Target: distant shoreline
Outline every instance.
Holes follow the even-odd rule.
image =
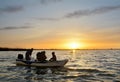
[[[34,50],[120,50],[120,48],[109,48],[109,49],[34,49]],[[28,50],[28,48],[2,48],[2,47],[0,47],[0,51],[25,51]],[[30,49],[30,48],[29,48]]]

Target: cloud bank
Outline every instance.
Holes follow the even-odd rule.
[[[116,5],[118,6],[107,6],[101,7],[91,10],[90,9],[84,10],[80,10],[69,13],[64,16],[64,18],[68,18],[77,17],[89,16],[98,14],[102,14],[115,10],[120,9],[120,5]]]
[[[0,13],[12,13],[22,11],[24,9],[23,6],[6,6],[8,7],[0,8]]]
[[[95,9],[89,9],[83,10],[79,10],[65,14],[65,15],[59,18],[39,18],[40,21],[56,21],[61,20],[67,18],[75,18],[87,16],[95,15],[107,13],[115,10],[120,10],[120,5],[116,5],[118,6],[109,6],[99,7]]]
[[[33,27],[25,26],[20,27],[16,27],[12,26],[14,27],[10,26],[12,27],[6,27],[0,28],[0,30],[9,30],[22,29],[28,29]]]

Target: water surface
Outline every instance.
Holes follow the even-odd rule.
[[[17,57],[17,53],[18,55],[20,53],[25,54],[25,51],[1,51],[0,54],[0,82],[120,82],[120,50],[78,50],[74,51],[68,50],[54,50],[56,54],[58,60],[65,59],[65,58],[69,59],[69,61],[64,67],[56,68],[40,68],[32,67],[16,66],[15,61]],[[53,50],[52,50],[46,50],[47,59],[49,59],[51,57],[51,53]],[[39,51],[34,51],[32,56],[34,59],[36,55],[35,54]]]

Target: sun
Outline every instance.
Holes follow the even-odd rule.
[[[75,41],[73,41],[69,42],[71,41],[67,42],[64,44],[64,48],[69,49],[81,49],[85,48],[85,44],[83,42]]]
[[[69,48],[71,49],[75,49],[79,48],[79,43],[75,42],[72,42],[68,44]]]

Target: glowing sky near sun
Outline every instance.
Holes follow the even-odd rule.
[[[37,48],[66,48],[70,48],[68,49],[75,48],[120,48],[120,0],[0,0],[0,47],[7,47],[28,48],[32,48],[30,47]]]

